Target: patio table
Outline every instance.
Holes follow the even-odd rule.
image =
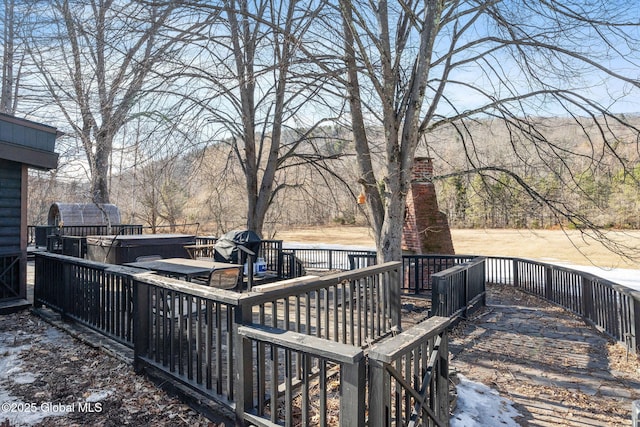
[[[214,270],[222,270],[240,267],[236,264],[202,260],[198,260],[182,258],[169,258],[165,259],[127,263],[123,265],[150,270],[168,276],[180,278],[184,277],[186,281],[190,281],[195,277],[206,277]]]

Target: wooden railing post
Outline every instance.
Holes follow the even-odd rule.
[[[469,288],[469,270],[468,268],[464,270],[463,269],[462,273],[464,277],[463,279],[464,289],[464,299],[465,297],[464,305],[464,309],[462,314],[466,319],[470,300],[471,300]]]
[[[352,364],[342,363],[340,372],[341,380],[340,419],[340,427],[359,427],[365,425],[365,400],[366,382],[365,359],[363,353],[361,357]]]
[[[277,245],[277,274],[279,278],[282,278],[284,273],[284,259],[283,246],[283,242],[278,240]]]
[[[450,314],[447,309],[448,301],[447,288],[446,284],[447,282],[446,278],[439,277],[432,275],[432,316],[441,316],[448,317]]]
[[[553,296],[553,268],[550,266],[545,266],[545,291],[544,296],[547,300],[552,301],[553,301],[552,294]]]
[[[231,398],[236,401],[236,414],[237,422],[243,422],[245,412],[250,411],[253,405],[253,361],[251,340],[246,338],[238,332],[238,328],[243,325],[252,325],[252,308],[251,304],[241,299],[235,309],[234,324],[232,329],[234,335],[233,340],[236,366],[233,370],[235,373],[235,392]],[[229,361],[229,368],[231,371],[233,367],[231,361]]]
[[[487,294],[486,285],[487,281],[486,280],[486,275],[487,269],[486,258],[482,265],[482,275],[481,277],[483,278],[482,285],[482,298],[481,302],[482,306],[486,306],[486,298]]]
[[[35,258],[34,285],[34,299],[33,304],[34,308],[41,308],[43,305],[41,301],[42,295],[43,279],[43,275],[45,268],[45,264],[46,258],[41,257],[36,254]],[[51,278],[48,279],[51,280]]]
[[[447,330],[446,329],[441,332],[441,340],[438,355],[439,361],[439,365],[437,383],[438,405],[437,409],[440,420],[446,420],[448,426],[449,414],[449,361],[448,338]]]
[[[72,298],[73,276],[72,278],[73,265],[65,262],[63,265],[62,290],[63,298],[60,303],[60,307],[62,311],[61,314],[62,317],[66,317],[72,303],[74,303],[74,299]]]
[[[150,326],[149,322],[151,309],[150,286],[145,283],[137,281],[133,278],[133,309],[134,317],[133,330],[134,352],[134,370],[139,374],[143,369],[144,364],[140,357],[148,356],[149,346],[149,334]]]
[[[432,299],[431,316],[437,316],[439,311],[437,310],[440,306],[441,302],[441,298],[439,293],[438,282],[438,277],[431,275],[432,289]]]
[[[369,359],[369,376],[370,386],[369,397],[369,427],[384,427],[388,425],[388,421],[390,408],[391,391],[389,377],[385,371],[385,366],[383,362],[375,359]]]
[[[420,272],[425,270],[424,269],[424,261],[417,258],[414,258],[414,263],[413,261],[414,269],[414,278],[413,282],[414,286],[414,292],[415,294],[419,294],[422,287],[421,281],[420,278]]]
[[[592,319],[593,309],[593,291],[592,293],[593,286],[593,282],[585,276],[581,276],[581,288],[582,294],[581,305],[582,315],[588,319]]]
[[[390,312],[391,310],[390,316],[392,324],[391,326],[396,326],[401,331],[401,305],[402,305],[400,292],[401,284],[401,273],[397,268],[389,273],[389,277],[390,281],[389,286]]]
[[[640,355],[640,297],[632,297],[631,322],[631,334],[632,346],[635,350],[636,355]]]

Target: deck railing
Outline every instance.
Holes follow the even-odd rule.
[[[252,312],[257,313],[257,317],[246,318],[243,323],[255,323],[314,336],[328,340],[361,347],[369,344],[401,328],[399,282],[401,263],[394,262],[352,271],[336,273],[304,281],[299,281],[291,286],[283,286],[273,285],[269,291],[243,295],[239,302],[244,307],[252,307]],[[249,308],[244,308],[243,313],[250,313]],[[269,289],[270,285],[258,288]]]
[[[304,275],[304,268],[301,267],[300,263],[295,260],[292,253],[283,250],[283,242],[280,240],[261,240],[258,252],[254,258],[254,262],[258,258],[263,258],[266,264],[267,270],[276,274],[278,278],[283,279],[297,277]],[[192,258],[207,257],[213,257],[215,252],[215,243],[219,240],[215,237],[201,236],[196,236],[195,241],[195,245],[187,247],[187,250]]]
[[[470,261],[462,263],[450,268],[431,275],[432,283],[432,314],[436,316],[451,317],[466,316],[467,312],[480,306],[484,306],[485,292],[485,257],[479,257]]]
[[[36,306],[45,305],[61,313],[65,318],[77,321],[133,347],[135,368],[139,371],[159,372],[230,408],[236,408],[241,419],[251,423],[262,417],[266,423],[272,416],[268,410],[271,397],[288,403],[293,393],[302,400],[299,406],[307,411],[301,415],[305,421],[311,416],[310,394],[319,392],[316,402],[326,402],[337,397],[324,394],[328,383],[338,381],[342,390],[352,390],[341,404],[340,425],[361,425],[365,415],[365,375],[362,348],[400,328],[400,263],[390,263],[318,278],[299,279],[296,285],[264,285],[262,291],[241,294],[162,277],[143,271],[89,261],[57,254],[37,253],[36,258]],[[257,330],[297,337],[292,342],[271,340],[267,343],[257,335]],[[318,380],[321,388],[315,387],[306,398],[305,384],[309,385]],[[293,412],[290,406],[285,412],[289,424]],[[256,378],[256,365],[266,369]],[[325,409],[320,417],[332,417]]]
[[[624,345],[631,351],[640,354],[640,292],[589,273],[551,264],[516,258],[510,258],[510,274],[493,278],[495,283],[510,284],[555,303],[573,312]]]
[[[154,369],[167,375],[225,405],[230,406],[234,399],[235,346],[234,339],[236,324],[236,311],[239,293],[231,292],[153,275],[146,275],[135,279],[135,336],[134,357],[135,369],[140,372],[146,369]]]
[[[36,308],[44,305],[60,313],[63,317],[74,320],[108,336],[130,347],[133,346],[133,273],[145,271],[90,261],[68,256],[41,252],[35,254],[35,271],[34,304]]]
[[[369,392],[369,426],[373,427],[392,426],[449,425],[449,388],[448,345],[447,328],[452,320],[445,317],[431,317],[399,335],[374,346],[369,351],[368,358],[370,387]]]
[[[469,261],[476,257],[463,255],[405,255],[402,257],[403,265],[403,284],[402,288],[405,293],[411,293],[418,294],[431,291],[432,286],[432,275]]]
[[[447,321],[433,318],[392,338],[400,330],[400,284],[407,273],[400,261],[351,271],[257,287],[255,292],[237,294],[115,266],[60,255],[37,253],[35,305],[45,305],[134,348],[136,369],[159,372],[236,411],[240,420],[258,425],[291,424],[298,415],[303,421],[316,416],[328,421],[332,416],[328,402],[336,398],[344,414],[339,421],[341,425],[360,425],[366,414],[373,426],[381,413],[389,424],[421,419],[437,425],[443,418],[443,385],[447,353],[445,323],[483,303],[485,282],[512,284],[575,311],[639,354],[637,334],[640,329],[640,293],[583,272],[547,264],[518,259],[480,257],[431,274],[433,306],[432,315],[446,317]],[[369,346],[368,374],[364,375],[361,351]],[[348,397],[330,392],[336,387],[353,391]]]
[[[239,347],[239,359],[248,371],[243,373],[236,404],[238,417],[251,425],[334,425],[359,427],[365,425],[365,401],[367,380],[366,376],[364,351],[357,347],[328,341],[316,337],[280,329],[261,326],[241,326],[238,331],[242,341]]]
[[[640,292],[589,273],[561,266],[519,258],[499,257],[485,257],[483,281],[476,274],[475,286],[469,291],[483,293],[478,287],[480,282],[512,285],[553,302],[581,316],[587,321],[627,347],[631,351],[640,354]],[[446,268],[453,267],[446,275],[448,281],[456,280],[464,282],[462,273],[454,267],[471,260],[472,256],[406,255],[403,259],[403,291],[411,293],[429,291],[431,286],[435,281],[428,282],[428,278]],[[463,289],[455,286],[450,290],[432,296],[433,308],[439,306],[439,315],[448,315],[462,308],[465,297],[452,289]],[[353,265],[370,264],[376,260],[370,255],[351,255]],[[441,276],[438,280],[444,287],[444,280]]]
[[[290,278],[299,276],[289,274],[294,274],[294,272],[285,270],[285,264],[289,266],[289,263],[285,263],[285,258],[283,252],[283,242],[280,240],[261,240],[260,247],[257,256],[262,258],[266,261],[267,270],[275,272],[279,278]]]
[[[376,253],[368,250],[327,249],[321,248],[285,248],[286,251],[292,253],[300,262],[305,269],[312,270],[346,270],[350,269],[350,255],[355,255],[370,256]]]
[[[47,238],[52,235],[63,236],[77,236],[100,235],[135,235],[142,234],[144,226],[136,224],[115,224],[110,226],[106,225],[87,225],[65,226],[60,227],[47,225],[39,226],[28,226],[28,234],[29,244],[33,244],[38,247],[47,247]]]
[[[284,369],[296,369],[294,384],[309,374],[304,365],[343,363],[342,356],[327,356],[332,348],[341,348],[348,353],[361,351],[360,347],[391,333],[393,326],[400,327],[399,275],[400,263],[390,263],[359,271],[354,271],[300,281],[293,286],[273,284],[263,286],[261,292],[238,293],[214,289],[152,275],[143,275],[135,278],[135,358],[137,370],[157,370],[204,394],[209,398],[231,407],[240,399],[241,403],[235,408],[245,408],[237,415],[246,420],[267,416],[264,403],[267,396],[276,396],[275,389],[288,385],[279,369],[282,362],[290,363]],[[257,338],[247,328],[242,336],[237,330],[242,325],[257,329],[265,327],[290,335],[309,337],[308,342],[322,343],[314,352],[302,351],[300,347],[288,347],[283,343],[270,349],[267,363],[264,352],[265,344],[260,344],[258,354],[249,348]],[[261,369],[265,365],[265,369],[256,380],[256,366]],[[249,390],[255,391],[255,396],[248,396]],[[287,357],[295,357],[294,361],[287,362]],[[287,378],[292,381],[293,370]],[[398,300],[392,305],[388,299]],[[316,353],[325,348],[327,353]]]
[[[431,275],[471,260],[476,256],[464,255],[441,255],[437,254],[421,255],[407,255],[402,256],[403,269],[402,280],[402,291],[406,294],[420,294],[431,291],[431,286],[432,282]],[[363,251],[359,253],[348,253],[349,269],[355,269],[377,264],[376,263],[376,253]],[[333,249],[325,249],[330,253]]]

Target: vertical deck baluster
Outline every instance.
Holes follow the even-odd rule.
[[[277,307],[278,303],[275,299],[271,304],[272,322],[272,327],[277,328],[278,328],[278,311]]]
[[[394,412],[391,416],[396,418],[397,425],[404,425],[402,418],[403,414],[402,407],[403,395],[402,391],[403,389],[401,385],[397,379],[393,379],[394,401],[394,406],[393,410]],[[401,357],[394,362],[396,371],[398,372],[402,372]]]
[[[271,366],[270,395],[270,403],[271,423],[277,423],[278,403],[278,359],[278,348],[274,345],[270,345],[271,355]]]
[[[341,342],[347,344],[347,310],[348,310],[347,306],[350,305],[349,296],[347,292],[346,284],[344,282],[340,284],[342,301],[341,302],[341,308],[342,326],[341,324],[342,332],[342,338]]]
[[[106,297],[111,281],[112,275],[107,273],[103,271],[103,277],[102,286],[100,286],[98,296],[98,303],[100,308],[98,321],[97,328],[100,330],[104,330],[110,333],[114,332],[115,328],[110,328],[107,321],[107,317],[110,312],[112,307],[108,304]],[[117,311],[120,313],[120,310]],[[119,334],[116,336],[120,336]]]
[[[290,296],[285,296],[284,299],[284,306],[283,310],[284,320],[284,329],[286,330],[290,330]]]
[[[339,341],[339,302],[338,297],[339,289],[338,285],[335,285],[330,288],[333,290],[333,341]]]
[[[323,336],[324,339],[330,340],[330,314],[331,308],[329,302],[329,288],[323,289],[324,312],[324,316],[325,320],[324,322],[325,326],[325,330]]]
[[[256,342],[256,350],[257,364],[255,373],[257,386],[257,411],[258,415],[264,415],[265,411],[266,389],[266,367],[265,344],[261,342]]]
[[[374,338],[374,334],[372,332],[374,325],[375,313],[375,309],[373,293],[374,284],[370,277],[362,280],[362,300],[363,298],[362,307],[363,313],[361,330],[362,330],[362,336],[359,341],[360,343],[365,342],[370,338]]]
[[[184,335],[186,331],[186,325],[184,309],[185,301],[185,294],[178,292],[176,297],[178,305],[177,333],[178,342],[177,345],[177,357],[178,371],[179,375],[184,375]]]
[[[186,337],[187,353],[186,364],[187,362],[187,378],[191,381],[193,378],[193,365],[194,361],[193,348],[194,344],[193,333],[193,320],[192,316],[187,316],[187,333]],[[187,307],[191,307],[193,303],[193,298],[189,293],[187,296]]]
[[[301,296],[296,294],[295,299],[295,317],[296,325],[295,332],[302,333],[301,318]],[[299,379],[301,375],[301,365],[302,359],[300,354],[296,352],[296,365],[295,378]]]
[[[306,427],[309,426],[309,416],[310,412],[309,407],[309,394],[311,374],[311,356],[304,354],[303,357],[303,374],[302,378],[301,401],[302,427]]]
[[[327,424],[327,362],[326,360],[320,360],[319,363],[319,426],[326,426]]]
[[[322,319],[321,295],[320,290],[319,289],[314,292],[315,296],[315,305],[316,327],[316,337],[321,337],[322,327],[321,321]]]
[[[169,343],[170,341],[169,358],[169,368],[170,372],[175,372],[175,340],[176,336],[175,323],[179,321],[180,314],[176,315],[177,312],[176,307],[176,300],[177,296],[174,291],[169,291],[169,298],[170,310],[168,314],[170,317],[170,336]]]
[[[411,357],[413,353],[409,352],[404,355],[404,369],[403,378],[408,384],[412,384],[412,374]],[[411,416],[412,408],[411,401],[411,397],[409,393],[405,391],[404,394],[404,419],[409,420]]]
[[[305,293],[305,333],[308,335],[312,335],[311,326],[312,326],[310,304],[311,306],[310,297],[310,291],[306,292]]]
[[[216,375],[215,382],[215,388],[218,395],[222,395],[223,385],[223,354],[222,341],[223,335],[222,312],[222,307],[220,302],[216,302],[215,305],[215,368]]]
[[[225,304],[226,312],[226,327],[227,339],[226,360],[227,362],[226,367],[227,397],[230,401],[234,399],[233,381],[234,365],[234,358],[233,347],[235,339],[233,334],[234,326],[234,316],[233,307]]]
[[[196,297],[195,302],[195,307],[188,307],[189,313],[188,312],[189,317],[193,317],[196,322],[196,381],[198,385],[202,384],[203,378],[203,358],[202,337],[203,329],[201,312],[202,308],[201,305],[203,300],[199,297]]]
[[[160,331],[161,323],[160,321],[161,317],[161,311],[164,310],[162,302],[163,294],[163,290],[157,287],[153,287],[155,295],[155,303],[156,309],[154,313],[153,313],[155,329],[155,333],[153,336],[154,345],[153,348],[156,363],[160,362],[159,338],[161,335],[161,329]]]
[[[205,370],[206,386],[207,390],[211,390],[213,386],[213,380],[212,378],[214,374],[213,365],[213,335],[215,332],[213,324],[213,303],[210,299],[205,301],[206,306],[205,319],[206,324],[205,333]]]
[[[291,364],[292,362],[291,349],[285,349],[284,352],[285,359],[284,370],[284,375],[285,395],[284,399],[285,411],[285,422],[288,426],[290,424],[293,418],[293,402],[292,379],[292,368]],[[303,411],[302,416],[304,420],[306,414]]]

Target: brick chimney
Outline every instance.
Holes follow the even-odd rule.
[[[412,254],[455,254],[448,222],[445,214],[439,211],[435,188],[432,181],[433,175],[433,166],[431,158],[415,158],[412,173],[412,179],[409,192],[407,196],[405,220],[403,228],[402,249]]]

